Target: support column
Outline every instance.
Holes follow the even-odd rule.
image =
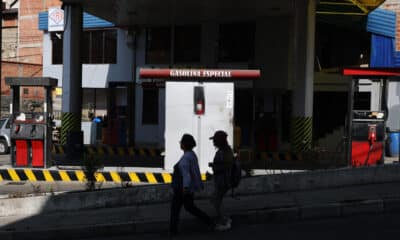
[[[315,36],[315,28],[316,0],[294,0],[295,7],[294,26],[295,39],[294,44],[294,73],[293,100],[293,108],[291,130],[291,142],[293,151],[298,152],[309,150],[312,146],[312,125],[313,103],[314,62]]]
[[[61,143],[67,146],[67,155],[69,148],[72,152],[77,150],[75,146],[81,146],[83,143],[83,135],[81,129],[82,103],[82,74],[81,51],[82,19],[83,18],[82,7],[78,4],[64,4],[64,21],[65,23],[63,41],[63,73],[62,88],[63,92],[62,99],[62,115],[61,138]]]

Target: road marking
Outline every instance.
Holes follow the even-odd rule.
[[[128,173],[130,178],[132,182],[136,183],[140,183],[140,180],[136,173],[132,172],[130,172]]]
[[[18,175],[14,169],[8,169],[8,172],[10,176],[13,181],[20,181],[20,179]]]
[[[71,180],[69,176],[65,170],[60,170],[59,173],[62,180],[63,181],[70,182]]]
[[[78,180],[78,181],[83,182],[87,179],[86,178],[84,172],[80,170],[76,170],[78,171],[75,171],[76,176]]]
[[[24,169],[24,171],[29,181],[37,181],[37,180],[32,170],[30,169]]]
[[[120,183],[121,181],[121,179],[118,173],[113,171],[111,171],[110,174],[114,182],[116,182]]]
[[[43,174],[45,178],[45,180],[50,182],[54,182],[54,180],[51,174],[48,170],[43,170]]]
[[[96,174],[95,172],[95,177],[97,182],[105,182],[106,181],[104,176],[101,172],[97,172]]]
[[[146,177],[147,178],[149,183],[157,183],[157,181],[153,174],[148,172],[145,173]]]
[[[171,183],[172,181],[172,179],[171,174],[167,173],[162,173],[162,177],[163,177],[165,183]]]

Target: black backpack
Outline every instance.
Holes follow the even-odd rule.
[[[242,175],[242,171],[239,160],[236,156],[235,158],[234,156],[233,161],[231,168],[230,185],[231,190],[231,194],[232,198],[236,198],[234,196],[234,189],[238,187],[240,183]]]
[[[240,163],[237,157],[234,157],[231,169],[231,179],[230,184],[232,189],[235,188],[236,188],[239,186],[241,179],[242,170],[241,169]]]

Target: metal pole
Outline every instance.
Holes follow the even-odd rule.
[[[348,104],[347,129],[347,142],[346,146],[347,150],[347,160],[348,166],[351,166],[352,156],[352,145],[351,147],[352,141],[352,125],[353,115],[354,95],[354,87],[355,83],[353,82],[356,80],[352,79],[350,81],[348,97]]]

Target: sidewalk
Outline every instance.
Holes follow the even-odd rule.
[[[318,218],[335,217],[366,213],[380,213],[392,211],[400,211],[400,182],[384,183],[310,190],[278,192],[266,194],[239,196],[239,200],[226,196],[224,208],[227,214],[233,218],[233,225],[248,224],[266,222],[280,222],[302,220]],[[32,216],[22,215],[0,218],[0,239],[67,239],[124,234],[138,234],[148,232],[166,232],[168,228],[169,216],[169,202],[147,204],[138,204],[131,206],[112,208],[106,208],[34,215]],[[181,226],[182,231],[202,231],[205,227],[191,216],[183,208],[181,215],[182,219]],[[198,206],[211,215],[214,215],[209,198],[195,200]]]

